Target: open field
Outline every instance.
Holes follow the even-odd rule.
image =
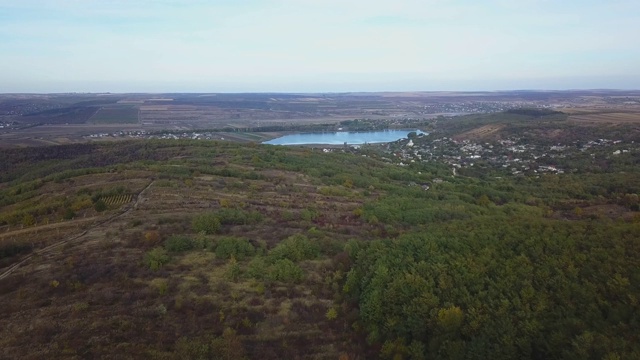
[[[457,139],[485,139],[490,137],[498,132],[503,129],[506,125],[498,124],[492,124],[488,125],[484,125],[479,127],[462,133],[456,136]]]
[[[577,123],[592,124],[640,124],[640,112],[597,112],[595,113],[590,113],[575,115],[570,115],[569,120]]]
[[[445,117],[469,114],[499,112],[514,108],[542,108],[558,110],[572,115],[571,121],[587,125],[603,121],[609,123],[636,122],[640,113],[640,91],[587,90],[581,91],[447,92],[347,93],[317,94],[54,94],[43,95],[31,94],[0,94],[0,147],[49,145],[85,141],[93,134],[136,131],[140,132],[209,130],[274,132],[295,131],[308,127],[307,131],[319,131],[318,125],[323,125],[325,131],[342,128],[342,122],[358,119],[369,119],[390,126],[400,126],[409,122],[423,124],[439,116]]]
[[[138,114],[139,110],[134,107],[124,107],[103,107],[98,110],[88,121],[88,123],[99,124],[133,124],[138,123]]]

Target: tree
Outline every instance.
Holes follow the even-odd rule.
[[[230,258],[234,257],[242,260],[244,257],[251,256],[255,253],[255,249],[248,240],[243,238],[229,237],[224,237],[217,240],[215,249],[216,257],[221,258]]]
[[[213,213],[205,213],[196,216],[192,221],[192,225],[193,229],[197,232],[203,232],[206,234],[214,234],[219,232],[221,227],[220,221],[218,217]]]
[[[492,203],[487,195],[483,195],[478,198],[477,203],[478,205],[486,207],[490,205]]]
[[[273,265],[268,268],[268,278],[273,281],[278,281],[288,283],[301,281],[304,277],[304,273],[302,269],[297,265],[288,259],[282,259],[276,261]]]
[[[105,202],[101,199],[97,201],[96,201],[94,205],[94,209],[98,212],[102,212],[106,210],[107,208],[107,206]]]
[[[173,235],[164,241],[164,246],[168,251],[173,252],[182,252],[194,249],[196,245],[194,240],[192,238],[182,235]]]
[[[166,250],[160,247],[156,247],[150,251],[145,255],[144,261],[147,266],[152,270],[157,270],[161,268],[164,264],[168,263],[169,259],[170,259],[168,254]]]
[[[462,310],[457,306],[452,306],[447,308],[441,309],[438,311],[437,320],[438,325],[444,330],[448,332],[452,332],[458,330],[462,324],[464,317]]]

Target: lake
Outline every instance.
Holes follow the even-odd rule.
[[[409,132],[415,131],[419,134],[424,133],[418,130],[384,130],[382,131],[358,132],[336,132],[314,133],[304,133],[287,135],[264,142],[264,144],[281,145],[297,145],[314,144],[341,145],[345,143],[352,145],[358,145],[368,143],[382,143],[395,141],[402,138],[406,138]]]

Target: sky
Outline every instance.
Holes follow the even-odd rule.
[[[640,89],[640,0],[208,0],[0,0],[0,92],[297,92],[491,90],[531,89]]]

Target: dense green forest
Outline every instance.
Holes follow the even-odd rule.
[[[218,291],[249,283],[261,300],[242,300],[244,295],[234,295],[232,311],[215,301],[201,308],[194,302],[194,311],[212,322],[208,325],[198,322],[197,329],[177,324],[183,308],[168,304],[161,315],[177,323],[162,326],[183,336],[162,335],[168,343],[163,351],[134,353],[161,358],[261,358],[304,357],[305,341],[291,341],[263,353],[266,337],[252,337],[271,320],[258,309],[270,293],[282,292],[283,296],[324,296],[331,305],[318,310],[305,321],[326,325],[321,331],[345,342],[335,354],[316,349],[316,358],[451,359],[640,359],[640,220],[637,195],[640,190],[639,155],[634,153],[610,172],[570,174],[548,174],[538,177],[489,177],[480,170],[453,177],[448,167],[435,161],[399,166],[376,159],[375,150],[324,152],[303,148],[188,141],[151,141],[94,145],[73,145],[42,149],[3,150],[0,226],[27,227],[58,216],[61,222],[69,209],[89,217],[116,212],[117,207],[96,204],[114,196],[139,193],[150,181],[156,191],[206,194],[220,184],[214,208],[193,207],[186,214],[158,218],[157,225],[147,226],[152,220],[139,220],[145,231],[136,235],[145,244],[126,241],[126,248],[137,248],[137,260],[126,266],[130,278],[135,274],[161,287],[159,301],[176,305],[180,295],[170,277],[188,268],[181,261],[206,250],[209,264],[223,272]],[[75,186],[87,177],[101,174],[141,179],[139,188],[86,186],[63,198],[50,197],[50,202],[35,201],[49,185]],[[38,249],[38,244],[3,241],[1,255],[6,265]],[[8,304],[4,316],[18,310],[14,290],[4,278],[0,298]],[[211,296],[211,290],[198,290],[197,296]],[[96,355],[86,348],[75,355]],[[116,236],[129,239],[127,228]],[[148,326],[164,321],[153,317]],[[4,346],[17,346],[8,339]]]

